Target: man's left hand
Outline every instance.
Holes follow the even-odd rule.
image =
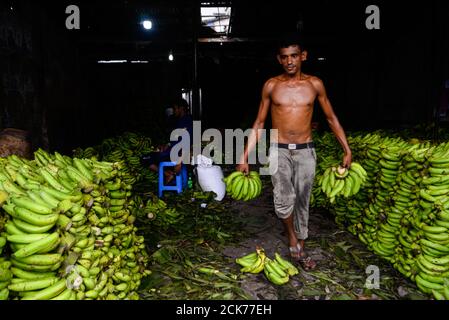
[[[352,154],[350,153],[345,153],[343,159],[342,166],[348,169],[350,168],[352,160]]]

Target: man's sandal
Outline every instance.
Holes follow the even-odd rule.
[[[301,247],[299,243],[296,243],[298,244],[294,247],[289,247],[290,255],[293,261],[299,261],[301,257]]]
[[[306,271],[308,271],[312,270],[316,267],[316,263],[311,257],[307,255],[301,247],[299,243],[294,247],[289,247],[290,254],[292,259],[300,264],[302,268]]]

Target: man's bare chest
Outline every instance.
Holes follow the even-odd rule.
[[[307,84],[301,85],[293,85],[283,84],[275,87],[271,94],[271,98],[273,106],[288,107],[301,107],[313,105],[317,95],[316,91],[312,86]]]

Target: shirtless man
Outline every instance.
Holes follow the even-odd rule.
[[[253,131],[238,166],[237,170],[249,173],[248,155],[255,146],[258,140],[257,129],[263,129],[267,114],[271,106],[272,128],[278,130],[278,141],[271,141],[270,150],[270,165],[272,161],[273,148],[277,148],[277,171],[272,173],[273,193],[275,211],[278,217],[283,221],[288,238],[290,254],[293,260],[298,261],[305,270],[313,269],[317,264],[304,252],[304,241],[308,236],[309,202],[315,175],[316,155],[312,138],[312,117],[314,102],[317,98],[329,125],[342,147],[344,152],[342,166],[349,168],[352,160],[352,155],[344,131],[335,114],[328,98],[322,81],[318,78],[301,72],[302,63],[307,59],[307,53],[304,49],[300,39],[296,35],[284,38],[279,46],[277,59],[284,69],[284,73],[267,81],[264,85],[262,92],[262,96],[257,117],[252,127]]]

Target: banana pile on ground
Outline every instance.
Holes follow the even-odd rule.
[[[239,200],[248,201],[257,198],[261,194],[262,190],[262,182],[260,178],[259,173],[255,171],[250,171],[248,175],[247,175],[240,171],[235,171],[223,179],[226,185],[226,192],[235,200]]]
[[[6,239],[5,234],[2,233],[0,236],[0,255],[1,255],[6,244]]]
[[[153,224],[162,228],[166,227],[179,221],[180,213],[173,207],[168,207],[166,202],[159,198],[154,194],[150,194],[147,200],[141,203],[139,208],[136,212],[137,217],[147,220],[151,220]]]
[[[356,162],[352,162],[350,169],[340,166],[332,166],[325,170],[318,182],[322,190],[330,200],[331,204],[335,202],[335,197],[340,195],[346,198],[350,197],[358,193],[361,187],[365,182],[367,178],[367,174],[363,167]]]
[[[9,291],[8,286],[13,276],[10,270],[11,264],[11,262],[5,257],[0,257],[0,300],[7,300],[9,295]],[[6,244],[6,235],[2,234],[0,237],[0,255],[2,250]]]
[[[146,192],[151,185],[157,185],[157,175],[146,167],[142,166],[141,161],[141,157],[148,154],[154,150],[150,138],[136,133],[127,132],[122,135],[114,138],[108,138],[102,141],[101,145],[94,147],[89,147],[83,150],[79,148],[74,151],[74,157],[79,158],[95,158],[102,161],[112,162],[116,163],[119,162],[123,164],[119,174],[120,179],[127,184],[134,185],[134,191],[139,192]]]
[[[377,133],[370,133],[348,136],[353,156],[367,171],[366,183],[359,193],[349,198],[340,197],[329,207],[335,215],[337,223],[345,227],[378,255],[392,263],[395,268],[405,276],[416,282],[421,291],[433,295],[437,299],[445,298],[446,280],[449,275],[449,143],[434,144],[429,141],[422,141],[415,139],[405,140],[399,137],[390,137]],[[336,150],[329,150],[333,158]],[[317,182],[324,178],[317,176]],[[325,196],[322,192],[319,196]]]
[[[10,271],[11,264],[3,252],[7,242],[6,236],[8,235],[4,232],[4,226],[7,220],[6,215],[0,211],[0,300],[7,300],[9,295],[8,286],[12,277],[12,273]],[[6,192],[0,190],[0,206],[7,200],[8,196]]]
[[[449,280],[447,279],[446,278],[442,284],[442,289],[437,289],[439,290],[433,289],[431,290],[433,295],[436,300],[449,300]]]
[[[263,271],[266,276],[268,280],[277,285],[281,285],[285,284],[289,281],[290,277],[295,275],[299,273],[299,270],[291,263],[283,258],[279,253],[275,252],[275,259],[271,259],[267,257],[263,248],[257,246],[256,251],[242,257],[236,259],[236,263],[242,266],[240,272],[247,272],[256,274]]]
[[[35,159],[31,161],[14,156],[10,156],[0,163],[0,189],[9,195],[1,208],[7,213],[9,218],[5,226],[6,236],[10,251],[11,272],[13,276],[8,286],[10,298],[31,300],[54,299],[138,299],[137,289],[142,276],[149,273],[146,266],[148,260],[143,237],[136,234],[137,229],[134,225],[135,217],[129,213],[128,205],[132,205],[130,198],[132,187],[119,179],[120,166],[114,163],[85,159],[72,158],[58,154],[51,155],[40,149],[35,154]]]

